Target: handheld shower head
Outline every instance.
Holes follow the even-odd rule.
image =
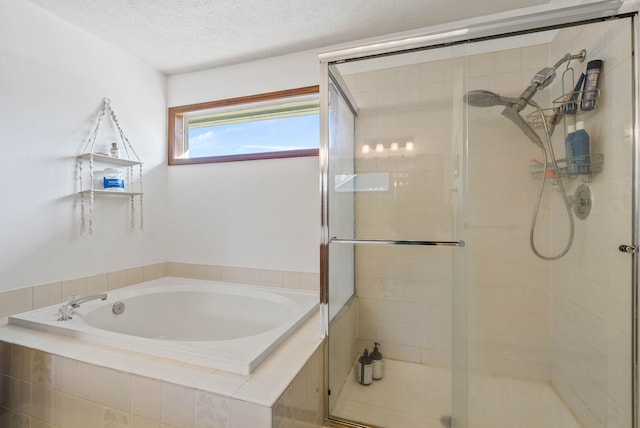
[[[502,115],[506,117],[522,130],[523,133],[535,144],[544,150],[544,146],[539,136],[529,124],[523,119],[518,110],[516,106],[511,107],[507,107],[502,111]]]
[[[476,107],[489,107],[497,105],[502,105],[500,101],[500,97],[496,94],[492,92],[484,90],[473,90],[464,95],[464,101],[469,105]]]
[[[523,101],[519,99],[508,97],[503,97],[490,91],[484,90],[473,90],[464,95],[464,101],[468,104],[475,107],[490,107],[498,105],[508,107],[514,106],[514,104],[518,105]]]
[[[469,105],[476,107],[490,107],[499,105],[505,107],[502,114],[510,120],[523,131],[524,134],[536,145],[543,147],[543,143],[538,135],[522,117],[519,113],[522,110],[521,103],[526,105],[526,101],[521,98],[517,98],[502,97],[490,91],[482,90],[473,90],[464,95],[464,101]]]

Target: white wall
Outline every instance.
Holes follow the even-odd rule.
[[[169,240],[168,259],[172,261],[206,264],[307,272],[319,272],[320,205],[319,200],[319,165],[317,157],[297,158],[179,166],[169,166],[168,212],[169,226]],[[169,77],[169,107],[263,93],[319,84],[319,68],[316,52],[306,52],[227,67]]]
[[[4,290],[78,277],[166,260],[164,232],[166,221],[166,78],[162,74],[119,50],[24,1],[0,2],[0,139],[3,150],[0,159],[1,200],[0,219],[0,290]],[[75,176],[75,156],[80,153],[93,127],[103,97],[109,97],[125,132],[145,164],[145,232],[128,232],[128,199],[96,200],[96,232],[92,236],[80,236],[80,218]],[[106,133],[98,137],[113,139],[113,134]]]

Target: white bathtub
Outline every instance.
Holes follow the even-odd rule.
[[[109,292],[106,301],[95,300],[84,303],[73,312],[71,320],[57,321],[60,304],[10,316],[8,323],[71,336],[92,342],[211,368],[248,375],[264,361],[286,337],[307,319],[318,306],[319,298],[317,292],[167,277]],[[125,304],[125,310],[118,316],[111,309],[117,301]]]

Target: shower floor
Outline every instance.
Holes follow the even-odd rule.
[[[333,415],[344,419],[363,422],[386,428],[444,428],[440,418],[451,414],[451,372],[447,369],[393,360],[384,360],[384,378],[367,386],[358,385],[352,370],[337,400]],[[548,384],[482,375],[473,375],[469,382],[469,414],[470,428],[583,428]]]

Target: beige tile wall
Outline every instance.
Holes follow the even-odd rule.
[[[167,382],[134,375],[53,355],[0,341],[0,426],[22,428],[167,428],[208,427],[231,428],[289,428],[322,427],[322,361],[323,347],[318,348],[276,403],[273,408],[236,400],[230,398],[177,385]]]
[[[587,49],[587,60],[602,59],[604,64],[601,76],[599,108],[579,115],[591,139],[591,152],[604,154],[604,169],[589,183],[594,199],[592,211],[587,220],[576,220],[575,238],[572,250],[554,265],[552,272],[553,286],[553,359],[552,384],[586,428],[631,427],[631,300],[631,257],[617,251],[617,246],[631,240],[632,184],[632,90],[632,31],[629,20],[619,20],[560,31],[551,46],[551,58],[561,57],[566,52],[576,52],[582,49]],[[563,218],[562,206],[556,203],[553,207],[554,220],[559,223]],[[568,181],[568,191],[572,194],[580,180]],[[577,74],[584,69],[586,63],[576,68]],[[556,247],[563,243],[558,238]]]
[[[472,372],[539,381],[549,381],[551,370],[551,264],[537,258],[530,249],[529,236],[532,215],[540,182],[532,179],[529,166],[533,159],[540,159],[542,153],[518,128],[502,115],[500,107],[472,107],[468,108],[468,214],[467,223],[469,267],[468,310],[469,365]],[[535,73],[549,64],[549,49],[547,45],[536,45],[473,55],[468,58],[468,90],[488,90],[506,97],[517,97],[529,84]],[[535,236],[537,248],[548,255],[551,241],[548,205],[542,204],[538,219]],[[548,89],[536,93],[535,101],[546,107],[550,98]],[[525,118],[533,109],[527,108],[521,113]],[[550,185],[549,192],[557,194]]]
[[[451,144],[452,103],[451,98],[453,61],[438,61],[349,75],[345,79],[360,109],[356,124],[356,172],[360,174],[371,173],[388,173],[389,191],[357,192],[356,197],[356,236],[363,239],[453,240],[453,227],[451,206],[449,202],[454,169]],[[420,363],[446,365],[450,360],[452,254],[448,249],[357,246],[356,251],[356,290],[358,298],[358,346],[360,353],[365,347],[372,351],[374,341],[380,343],[385,357]],[[362,153],[365,144],[372,148],[381,143],[388,149],[384,155]],[[403,151],[407,141],[414,142],[414,152]],[[394,154],[389,151],[392,142],[398,143],[400,150]]]
[[[0,318],[26,311],[68,301],[72,295],[83,296],[105,292],[132,285],[141,282],[167,276],[167,263],[159,263],[141,267],[117,271],[85,277],[0,292]]]
[[[304,367],[274,405],[272,413],[273,428],[315,428],[323,426],[324,412],[324,381],[323,377],[324,345],[318,348],[307,362]]]
[[[357,339],[357,309],[358,299],[352,298],[333,319],[330,324],[329,345],[329,360],[330,364],[329,377],[329,387],[332,392],[329,398],[330,413],[335,407],[337,398],[339,397],[346,380],[356,360],[359,351],[356,347]]]
[[[292,288],[310,290],[319,290],[319,274],[315,273],[255,269],[223,266],[167,262],[100,274],[88,277],[79,278],[35,286],[0,292],[0,318],[9,316],[14,314],[68,301],[72,295],[85,296],[108,291],[167,276],[171,276],[195,279],[200,279],[268,286]]]
[[[529,159],[538,156],[537,148],[530,143],[494,109],[471,108],[469,112],[468,207],[464,229],[454,233],[454,197],[458,181],[456,149],[464,135],[462,125],[453,111],[462,107],[463,76],[468,78],[468,88],[496,91],[507,96],[516,96],[527,86],[532,75],[548,62],[548,46],[535,46],[470,56],[466,58],[434,61],[348,76],[346,80],[361,109],[356,129],[358,154],[363,144],[413,141],[416,148],[414,156],[357,156],[357,172],[389,172],[390,188],[388,192],[360,192],[356,200],[356,223],[358,238],[455,240],[467,234],[469,267],[468,286],[469,364],[474,371],[527,379],[546,380],[550,378],[550,322],[551,316],[549,267],[537,261],[528,248],[529,223],[537,185],[529,175]],[[374,341],[381,342],[385,357],[446,367],[451,362],[453,261],[454,253],[449,249],[405,247],[361,247],[356,250],[359,348],[371,347]],[[537,95],[543,104],[550,96],[544,92]]]

